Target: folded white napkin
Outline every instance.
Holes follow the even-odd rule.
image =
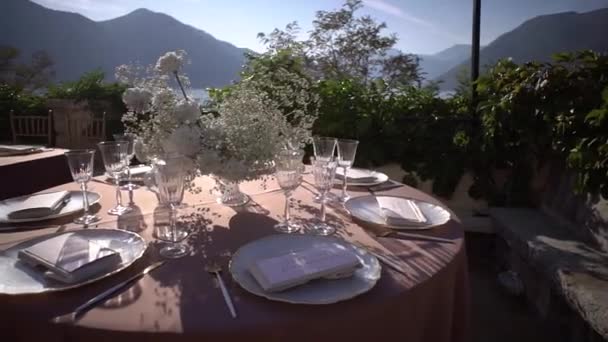
[[[68,200],[69,192],[67,191],[56,192],[41,194],[36,194],[25,197],[21,200],[17,201],[7,201],[7,206],[6,210],[9,212],[8,217],[12,219],[19,219],[43,217],[51,215],[61,208],[65,200]]]
[[[43,266],[46,270],[45,275],[53,279],[66,283],[75,283],[111,270],[121,263],[121,258],[120,253],[108,248],[102,246],[95,242],[71,233],[67,233],[50,238],[27,248],[19,251],[18,256],[21,261],[33,266]]]
[[[360,182],[372,182],[377,180],[372,171],[368,170],[360,169],[349,169],[347,172],[347,181]],[[339,167],[336,171],[336,176],[340,179],[344,179],[344,169]]]
[[[276,292],[288,289],[306,283],[311,280],[321,278],[326,278],[333,279],[351,276],[355,270],[360,264],[356,255],[352,252],[337,244],[326,244],[328,245],[317,246],[304,250],[294,251],[284,255],[254,261],[250,267],[249,270],[258,283],[265,291],[272,292]]]
[[[377,197],[376,199],[380,208],[380,212],[384,215],[387,224],[397,226],[421,226],[426,224],[427,220],[414,201],[407,199],[396,197]]]
[[[130,166],[129,170],[131,174],[131,178],[134,179],[139,178],[143,178],[144,175],[152,170],[151,166],[145,165],[139,165],[131,167]],[[107,174],[108,178],[113,178],[111,175]]]

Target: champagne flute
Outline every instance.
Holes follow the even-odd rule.
[[[314,159],[320,161],[329,161],[334,160],[334,155],[337,143],[337,138],[332,137],[314,136],[313,139],[313,145]],[[316,194],[313,200],[317,203],[321,200],[320,194]],[[325,200],[332,200],[326,197]]]
[[[82,224],[86,226],[91,223],[99,221],[99,217],[89,212],[89,205],[87,191],[87,184],[92,177],[94,166],[94,158],[95,150],[88,149],[84,150],[74,150],[66,152],[65,153],[72,176],[75,182],[79,184],[82,192],[84,212],[82,216],[75,219],[73,223]]]
[[[189,235],[189,231],[178,229],[177,220],[177,210],[183,200],[184,192],[187,179],[187,171],[184,157],[173,157],[160,160],[156,160],[154,166],[153,180],[158,190],[158,195],[161,202],[169,205],[171,213],[169,223],[169,230],[168,234],[157,234],[157,239],[170,242],[159,251],[161,255],[168,258],[177,258],[182,257],[188,254],[190,250],[186,245],[178,243]]]
[[[315,159],[312,167],[315,185],[320,194],[321,211],[319,221],[312,225],[312,229],[316,234],[325,236],[335,233],[336,228],[326,223],[326,202],[325,198],[327,193],[333,185],[333,182],[337,166],[337,162],[333,161],[319,160]]]
[[[358,144],[360,142],[356,140],[346,139],[339,139],[337,143],[338,156],[337,160],[338,166],[342,167],[343,171],[343,177],[342,192],[338,199],[343,203],[347,201],[350,197],[347,192],[347,175],[348,171],[354,162]]]
[[[127,159],[126,163],[127,165],[126,171],[127,173],[127,183],[122,185],[121,188],[124,190],[134,190],[140,187],[132,182],[130,164],[135,155],[135,150],[134,146],[135,144],[135,140],[134,136],[127,134],[114,134],[113,136],[115,141],[123,141],[128,144],[128,149],[126,157]]]
[[[277,156],[275,160],[276,166],[275,176],[285,196],[285,202],[284,221],[275,225],[274,227],[277,231],[285,233],[293,233],[299,231],[302,226],[292,221],[290,217],[290,205],[289,200],[292,192],[299,186],[302,181],[302,159],[303,155],[300,151],[294,150],[282,150]]]
[[[101,152],[105,168],[107,173],[111,174],[116,181],[116,206],[108,210],[108,214],[119,216],[129,212],[133,209],[122,205],[121,189],[119,183],[120,174],[124,171],[127,166],[128,143],[121,141],[105,141],[97,144]]]

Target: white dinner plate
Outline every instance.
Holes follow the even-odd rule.
[[[349,199],[345,204],[346,210],[354,217],[364,222],[399,230],[423,230],[430,229],[443,224],[449,221],[451,216],[447,210],[440,206],[414,199],[394,196],[378,196],[368,195]],[[418,207],[427,220],[426,224],[406,225],[388,225],[380,210],[377,200],[378,197],[389,197],[406,200],[413,201]]]
[[[242,288],[251,293],[271,300],[297,304],[311,304],[315,305],[335,303],[353,298],[372,289],[380,277],[381,271],[381,266],[376,258],[364,250],[337,238],[295,234],[279,234],[269,236],[249,243],[241,247],[234,253],[230,265],[230,271],[233,278]],[[314,280],[305,284],[279,292],[267,292],[263,290],[249,271],[249,267],[254,260],[283,255],[293,251],[319,246],[323,246],[329,244],[337,244],[354,252],[360,261],[362,266],[356,270],[352,277],[333,280],[321,279]]]
[[[40,293],[65,290],[82,286],[112,275],[128,267],[143,255],[147,246],[145,242],[139,235],[129,231],[114,229],[86,229],[75,231],[52,234],[32,239],[18,244],[0,253],[0,294],[19,295]],[[74,284],[65,284],[45,277],[41,271],[19,261],[18,256],[19,251],[44,240],[62,234],[76,234],[86,239],[91,240],[100,245],[114,250],[120,253],[122,261],[114,270]]]
[[[9,218],[10,211],[9,210],[9,203],[21,201],[32,195],[22,196],[0,201],[0,223],[20,223],[40,221],[48,220],[73,214],[83,210],[83,199],[81,191],[69,191],[69,201],[57,212],[48,216],[30,218],[14,219]],[[88,191],[87,193],[89,204],[90,205],[97,203],[101,199],[101,195],[95,192]],[[0,231],[5,230],[10,228],[0,227]],[[11,231],[15,227],[10,227]]]
[[[363,172],[369,174],[369,177],[373,177],[373,180],[366,181],[348,180],[348,185],[357,186],[371,186],[381,184],[389,180],[389,178],[386,174],[379,172],[371,170],[363,169],[353,168],[360,172]],[[341,184],[343,177],[342,172],[343,174],[343,169],[339,167],[336,172],[336,178]]]

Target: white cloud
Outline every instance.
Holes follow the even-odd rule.
[[[124,1],[116,0],[34,0],[34,2],[46,7],[59,10],[80,13],[93,19],[107,19],[111,17],[127,13],[129,8],[124,6]]]
[[[438,27],[430,21],[416,16],[407,12],[401,8],[390,3],[385,0],[364,0],[364,5],[384,13],[406,20],[412,23],[430,30],[437,34],[458,42],[465,40],[466,42],[466,37],[461,37]]]

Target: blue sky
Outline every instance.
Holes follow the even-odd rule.
[[[94,20],[106,20],[126,14],[138,8],[147,8],[151,10],[168,14],[183,22],[203,30],[222,40],[258,51],[264,50],[255,37],[258,32],[269,32],[276,27],[282,27],[290,21],[296,20],[306,32],[310,27],[316,10],[331,10],[339,7],[344,2],[340,0],[142,0],[33,0],[45,7],[79,13]],[[396,32],[399,38],[397,48],[407,52],[424,53],[435,53],[456,43],[469,43],[471,26],[472,0],[365,0],[365,6],[361,13],[369,14],[388,25],[388,32]],[[539,15],[567,11],[583,12],[608,6],[608,0],[482,0],[482,44],[487,44],[501,34],[514,28],[527,19]]]

